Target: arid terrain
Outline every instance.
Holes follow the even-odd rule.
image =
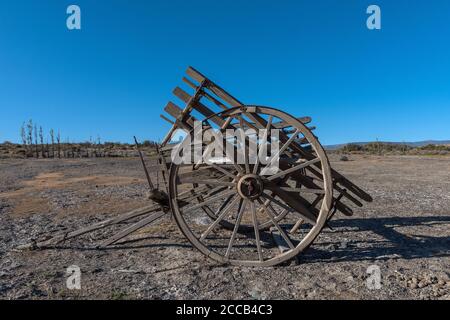
[[[115,248],[104,250],[90,249],[88,245],[96,240],[107,237],[106,231],[99,231],[67,243],[59,249],[16,251],[17,246],[49,233],[64,230],[72,230],[147,204],[146,195],[147,187],[138,158],[37,159],[0,159],[0,299],[271,299],[450,299],[450,156],[380,156],[359,154],[347,156],[349,161],[340,161],[340,155],[331,155],[332,166],[371,194],[375,200],[362,208],[356,208],[353,218],[337,214],[331,223],[333,230],[325,229],[308,251],[301,255],[298,261],[272,268],[250,268],[223,266],[209,260],[192,248],[169,218],[145,229],[132,239]],[[66,268],[74,264],[81,268],[81,290],[66,289]],[[381,289],[371,290],[366,286],[368,266],[377,265],[381,272]]]

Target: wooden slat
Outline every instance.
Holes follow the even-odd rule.
[[[212,119],[217,125],[222,126],[225,122],[223,119],[217,116],[214,116],[215,113],[210,109],[201,103],[201,102],[198,101],[193,103],[193,108],[199,112],[204,116],[207,118],[211,117],[211,121]],[[174,94],[179,98],[186,103],[190,100],[191,96],[186,92],[182,89],[178,87],[176,87],[173,91]]]
[[[207,92],[205,90],[203,93],[203,96],[215,104],[222,109],[225,110],[229,109],[229,107]],[[194,83],[185,77],[184,76],[182,80],[192,88],[195,90],[197,87]]]
[[[124,229],[110,238],[104,241],[100,246],[101,247],[106,247],[112,244],[113,244],[119,240],[124,238],[132,233],[136,232],[137,230],[141,229],[149,224],[162,217],[166,214],[164,211],[159,211],[161,212],[156,212],[128,227]]]
[[[215,94],[221,99],[228,103],[232,106],[235,107],[243,105],[243,104],[236,99],[223,89],[208,79],[208,83],[207,85],[208,89],[212,91]],[[191,67],[189,67],[186,72],[190,77],[199,82],[205,81],[206,77],[198,71]]]
[[[84,234],[92,232],[96,230],[102,229],[107,227],[113,225],[156,211],[160,210],[160,205],[156,204],[133,210],[127,213],[119,215],[119,216],[98,222],[71,232],[61,232],[55,235],[50,239],[34,243],[30,243],[25,245],[20,246],[16,249],[20,250],[24,250],[36,248],[44,248],[44,247],[56,245],[66,240],[80,236]]]
[[[186,74],[187,74],[192,78],[198,82],[200,83],[204,81],[206,78],[205,76],[200,73],[200,72],[193,68],[194,67],[189,66],[187,70],[186,69]]]
[[[283,129],[288,127],[292,127],[289,124],[284,121],[280,121],[280,122],[273,123],[273,127],[277,129]],[[313,118],[305,116],[307,117],[297,117],[296,119],[304,124],[310,123],[313,120],[311,119]]]
[[[332,168],[330,168],[332,176],[335,181],[339,183],[347,189],[360,198],[368,202],[373,201],[372,197],[364,191],[342,175]],[[315,156],[307,151],[299,145],[293,141],[290,146],[294,151],[299,153],[308,160],[312,160]],[[254,113],[248,116],[262,128],[266,125],[266,120],[257,114]],[[280,135],[280,141],[284,142],[288,140],[288,137],[281,130]],[[311,167],[307,169],[319,176],[320,174]],[[320,163],[318,163],[317,167],[320,171]]]
[[[204,96],[214,103],[220,107],[225,110],[229,108],[228,107],[217,99],[206,92],[204,92]],[[296,119],[303,123],[303,124],[307,124],[311,122],[313,118],[306,116],[304,117],[297,117]],[[273,124],[274,127],[278,129],[289,127],[289,126],[286,122],[282,121]],[[196,89],[197,87],[194,83],[187,78],[183,76],[183,81],[191,87],[191,88]],[[315,126],[309,129],[314,131]],[[210,81],[213,85],[217,87],[214,83]],[[237,128],[240,125],[236,125]],[[233,99],[237,101],[237,100],[233,98]],[[202,77],[201,75],[200,78]]]
[[[190,130],[194,127],[194,123],[196,119],[194,117],[190,116],[185,120],[188,126],[183,126],[183,125],[180,121],[179,116],[180,117],[182,113],[182,109],[172,102],[168,102],[168,103],[164,109],[166,112],[176,119],[176,123],[182,127],[182,128]]]
[[[173,125],[175,124],[175,122],[171,120],[167,117],[161,114],[160,117],[164,120],[168,122]]]
[[[332,168],[331,169],[331,173],[334,179],[354,194],[360,198],[368,202],[374,201],[370,195]],[[243,104],[223,89],[211,81],[209,81],[208,86],[209,89],[220,98],[234,107],[242,106]],[[200,82],[205,80],[207,78],[192,67],[188,67],[187,74],[195,80]],[[307,152],[297,144],[293,142],[293,149],[298,152],[304,155],[309,161],[314,156]],[[254,119],[255,123],[260,125],[264,127],[266,122],[263,118],[258,115],[254,114]],[[281,140],[283,141],[289,139],[281,132]],[[317,165],[320,167],[320,164]]]
[[[182,80],[184,82],[190,87],[195,90],[197,89],[198,85],[197,85],[192,81],[189,79],[185,77],[183,77]]]

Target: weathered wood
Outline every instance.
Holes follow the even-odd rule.
[[[315,135],[311,131],[315,128],[305,126],[312,121],[310,117],[293,117],[279,110],[266,107],[245,105],[222,88],[190,66],[183,81],[195,91],[192,95],[177,86],[173,91],[174,95],[185,103],[184,109],[169,101],[164,110],[173,120],[164,115],[160,117],[172,125],[157,152],[158,165],[152,166],[162,173],[165,192],[159,189],[159,182],[152,197],[160,203],[127,213],[72,232],[58,234],[45,242],[33,243],[32,247],[45,244],[56,243],[102,228],[126,221],[135,222],[101,243],[100,247],[104,248],[113,244],[164,216],[170,207],[180,229],[186,237],[199,251],[218,262],[244,266],[273,266],[296,256],[311,244],[336,211],[351,215],[353,210],[341,201],[344,197],[358,206],[362,206],[361,200],[372,201],[371,196],[331,168],[326,154]],[[168,144],[175,130],[180,129],[191,132],[199,114],[202,121],[202,130],[216,128],[222,132],[228,129],[265,129],[266,134],[261,138],[268,146],[275,140],[267,133],[272,129],[279,129],[281,147],[278,154],[271,159],[279,159],[280,173],[263,173],[264,166],[259,160],[250,162],[249,146],[250,139],[246,138],[243,144],[234,139],[225,139],[213,129],[214,140],[222,139],[226,147],[235,152],[229,164],[210,163],[178,164],[171,162],[173,153],[182,151],[179,147],[189,143],[187,139],[181,144]],[[262,248],[261,241],[262,232],[269,229],[280,252],[276,257],[267,255],[266,247]],[[242,244],[234,245],[237,240],[242,241],[241,234],[250,236],[253,240],[245,242],[253,246],[249,258],[230,253],[243,250]],[[197,228],[204,224],[196,222],[195,216],[205,214],[209,218],[206,229],[192,231],[190,224],[193,220]],[[202,141],[201,145],[190,145],[191,151],[197,151],[200,146],[203,156],[208,155],[213,145]],[[289,234],[284,230],[286,217],[294,215],[297,221]],[[303,222],[307,222],[301,232],[294,235]],[[237,158],[243,154],[244,163],[238,163]],[[249,212],[251,220],[242,219]],[[218,227],[222,228],[219,234],[211,236],[218,231]],[[262,156],[263,152],[261,148],[257,155]],[[333,191],[339,193],[336,198]],[[254,207],[259,202],[260,208]]]
[[[189,116],[181,122],[183,111],[183,110],[175,104],[171,102],[168,102],[168,103],[164,109],[166,112],[176,119],[175,123],[183,129],[189,130],[193,129],[194,125],[194,123],[196,120],[193,116]]]
[[[156,212],[143,219],[129,227],[126,228],[112,237],[103,242],[100,246],[100,247],[104,248],[120,240],[142,228],[162,217],[167,213],[163,211],[159,211],[161,212]]]
[[[167,117],[161,114],[160,117],[164,120],[168,122],[173,125],[175,124],[175,122],[171,120]]]
[[[101,229],[126,221],[149,213],[155,211],[160,210],[160,205],[152,205],[137,209],[136,209],[124,214],[119,215],[118,217],[110,218],[80,229],[70,232],[64,232],[56,234],[49,239],[42,241],[34,241],[28,244],[20,246],[16,249],[21,250],[39,248],[43,248],[55,245],[72,238],[74,238],[93,231]]]
[[[222,126],[225,122],[226,121],[221,118],[215,115],[215,113],[210,109],[198,101],[195,101],[192,106],[195,109],[207,118],[211,118],[214,122],[220,126]],[[184,102],[188,102],[192,97],[182,89],[178,87],[176,87],[173,92],[174,94]]]

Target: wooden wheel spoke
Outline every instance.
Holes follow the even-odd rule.
[[[219,186],[215,188],[211,189],[210,190],[210,186],[206,185],[205,184],[204,188],[196,188],[197,191],[194,193],[190,193],[184,194],[182,197],[181,193],[178,197],[178,200],[190,202],[192,199],[201,198],[206,199],[211,196],[213,196],[228,189],[228,187],[224,186]]]
[[[219,137],[215,131],[213,130],[210,132],[213,134],[214,138],[218,140],[222,140],[227,147],[232,148],[233,148],[235,152],[239,152],[239,150],[235,147],[237,146],[232,145],[223,138]],[[241,167],[237,164],[235,163],[234,159],[231,159],[232,163],[232,164],[237,171],[242,174],[244,173],[244,172]],[[222,156],[224,153],[224,151],[222,145],[218,145],[221,150]],[[227,149],[228,151],[228,148]],[[245,153],[244,154],[245,156]]]
[[[307,167],[318,162],[320,162],[320,158],[316,158],[305,162],[298,165],[282,171],[269,177],[268,180],[271,181],[278,178],[294,172]]]
[[[217,210],[213,215],[217,217],[224,208],[225,208],[235,195],[233,194],[229,196],[228,197]]]
[[[284,145],[278,150],[277,154],[270,159],[268,165],[271,166],[275,159],[279,158],[288,147],[295,139],[300,132],[299,128],[298,130],[297,128],[296,130]]]
[[[245,173],[250,173],[249,160],[249,151],[246,144],[246,139],[244,138],[242,142],[243,142],[243,149],[245,165]],[[244,120],[241,115],[241,117],[239,117],[241,128],[240,130],[244,131]]]
[[[186,201],[199,197],[203,197],[207,196],[214,195],[218,192],[220,192],[230,188],[227,186],[219,186],[212,189],[211,190],[211,186],[206,184],[201,186],[195,186],[195,184],[194,183],[194,188],[191,189],[180,193],[177,197],[178,200],[182,200]],[[223,177],[218,180],[221,180],[227,177]]]
[[[301,188],[284,187],[280,187],[282,190],[293,193],[300,193],[319,194],[325,194],[325,190],[321,189],[317,189]]]
[[[272,128],[272,123],[273,117],[271,116],[270,115],[267,123],[266,130],[264,133],[262,141],[259,143],[261,144],[260,149],[258,153],[255,165],[253,169],[253,174],[257,174],[260,162],[260,160],[262,156],[264,148],[262,144],[262,143],[266,144],[270,130],[271,126]]]
[[[214,164],[210,164],[210,166],[226,175],[234,179],[236,178],[234,174],[233,174],[227,170],[218,165]]]
[[[227,186],[231,187],[236,186],[234,182],[219,180],[207,179],[203,179],[196,177],[179,177],[179,180],[178,180],[180,184],[193,183],[202,185],[221,186]]]
[[[298,219],[298,220],[289,232],[289,233],[293,234],[294,233],[300,228],[301,224],[303,224],[304,220],[302,219]]]
[[[261,250],[260,236],[258,224],[258,221],[256,213],[255,205],[253,201],[251,201],[250,204],[252,216],[253,223],[255,235],[255,239],[257,248],[259,261],[263,261],[262,248]]]
[[[201,164],[206,155],[208,155],[211,151],[212,147],[215,145],[213,141],[211,141],[206,147],[205,151],[203,152],[202,157],[199,161],[195,166],[195,169],[197,169]],[[223,130],[225,130],[230,125],[232,118],[233,117],[227,117],[220,129]],[[222,152],[223,154],[223,149]]]
[[[203,241],[208,235],[219,223],[232,208],[237,202],[240,198],[239,197],[235,197],[233,201],[224,209],[222,208],[220,215],[219,212],[221,211],[216,212],[217,219],[209,226],[205,232],[201,235],[200,240]]]
[[[295,197],[291,196],[288,192],[282,190],[277,186],[270,185],[269,187],[271,191],[272,191],[289,206],[293,209],[295,209],[291,212],[297,215],[314,225],[316,224],[316,216],[302,203]],[[264,193],[261,195],[266,198],[269,197],[271,201],[276,200]]]
[[[284,209],[289,211],[290,212],[294,211],[294,209],[293,209],[286,204],[278,200],[273,196],[266,193],[262,193],[264,194],[261,194],[261,197],[271,201],[272,202],[276,204]]]
[[[200,203],[185,209],[184,212],[185,213],[202,207],[206,205],[207,204],[209,204],[226,197],[230,195],[234,194],[237,192],[234,190],[230,190],[223,193],[209,198]]]
[[[291,249],[294,249],[295,247],[288,235],[285,232],[279,225],[276,221],[276,217],[277,215],[275,211],[270,204],[270,200],[267,200],[265,204],[261,199],[257,199],[262,206],[273,224],[280,233],[283,238]]]
[[[238,216],[236,220],[235,225],[233,229],[232,235],[229,242],[225,256],[228,258],[230,254],[232,247],[238,231],[242,218],[242,217],[247,205],[247,201],[246,201],[243,199],[241,199],[239,205],[238,212]]]

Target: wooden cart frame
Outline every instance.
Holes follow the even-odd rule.
[[[171,101],[163,108],[167,114],[160,116],[171,124],[171,128],[158,148],[157,166],[161,176],[161,185],[154,186],[147,169],[143,154],[139,151],[146,176],[149,184],[151,204],[147,206],[72,232],[59,233],[43,241],[35,241],[21,248],[41,248],[48,247],[96,230],[126,222],[130,224],[98,245],[99,249],[108,247],[170,213],[182,232],[195,248],[215,261],[236,265],[255,266],[270,266],[279,264],[297,256],[311,245],[324,227],[329,227],[328,223],[337,211],[348,216],[353,214],[350,204],[362,207],[362,201],[372,201],[371,196],[332,168],[325,151],[312,131],[314,127],[307,126],[311,121],[310,117],[297,118],[277,109],[263,106],[245,105],[194,68],[188,67],[183,82],[192,90],[191,94],[177,86],[173,92],[185,105],[181,108]],[[238,163],[235,156],[226,163],[207,163],[179,164],[172,161],[174,155],[185,142],[175,143],[171,141],[178,129],[184,130],[187,138],[193,135],[195,123],[201,123],[201,130],[213,129],[219,133],[231,129],[251,129],[264,131],[261,141],[264,147],[259,149],[258,154],[275,143],[279,143],[279,150],[267,162],[277,160],[279,171],[271,174],[263,173],[265,166],[258,157],[250,158],[248,144],[231,140],[221,141],[245,159],[243,163]],[[204,154],[210,151],[208,143],[203,143],[200,149]],[[271,135],[273,129],[278,130],[278,136],[275,140]]]

